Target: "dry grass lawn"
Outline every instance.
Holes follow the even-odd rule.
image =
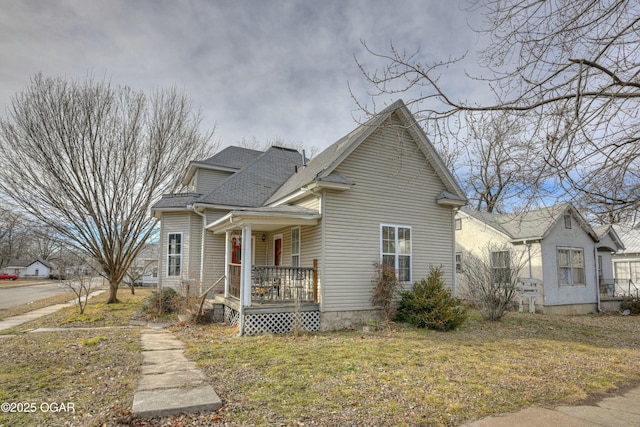
[[[451,426],[489,415],[534,405],[549,406],[591,401],[640,383],[640,316],[605,315],[562,317],[511,313],[500,323],[483,322],[476,314],[459,330],[445,333],[397,327],[373,332],[346,331],[277,336],[237,337],[237,328],[220,325],[176,325],[172,331],[187,344],[187,356],[200,366],[223,401],[223,409],[215,414],[184,415],[157,419],[135,419],[130,412],[141,359],[138,328],[125,326],[149,290],[137,291],[134,297],[124,288],[119,294],[122,304],[106,305],[104,296],[91,301],[85,316],[80,316],[71,308],[23,326],[15,336],[1,337],[0,402],[74,402],[75,413],[0,414],[0,425],[139,426],[222,425],[228,426],[351,425],[366,426],[397,425]],[[39,327],[64,327],[70,330],[54,332],[19,333]],[[100,329],[78,330],[80,326]]]

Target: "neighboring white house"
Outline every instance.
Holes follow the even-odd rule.
[[[625,248],[617,252],[613,257],[613,265],[615,281],[615,295],[629,295],[638,296],[638,289],[640,289],[640,228],[621,224],[619,225],[614,225],[613,228],[617,233],[624,244]]]
[[[22,278],[48,278],[50,275],[54,267],[50,262],[37,259],[35,260],[11,260],[5,270],[11,274],[15,274]]]
[[[26,267],[21,273],[21,277],[40,278],[48,278],[55,267],[51,263],[37,259],[29,263]]]
[[[612,272],[608,267],[611,253],[620,249],[621,243],[612,230],[603,230],[602,240],[572,205],[568,203],[517,214],[494,214],[463,210],[459,211],[456,221],[456,231],[457,259],[462,261],[467,253],[479,255],[490,244],[501,245],[507,250],[519,252],[525,260],[524,264],[518,277],[536,279],[542,283],[536,302],[536,311],[549,314],[581,314],[595,312],[600,309],[600,284]],[[505,258],[492,255],[492,260]]]
[[[209,159],[191,162],[183,182],[190,189],[188,193],[165,195],[152,209],[152,214],[161,220],[160,239],[159,286],[179,287],[188,282],[200,294],[220,280],[220,284],[209,295],[219,291],[217,300],[225,306],[225,320],[239,325],[241,334],[289,331],[296,317],[304,330],[324,330],[342,328],[367,322],[378,313],[371,303],[374,272],[373,263],[382,261],[394,266],[407,287],[428,275],[430,266],[442,266],[447,285],[455,291],[455,267],[454,220],[455,210],[467,202],[464,194],[403,102],[397,101],[309,161],[295,150],[273,146],[264,152],[237,147],[228,147]]]
[[[28,260],[11,259],[6,267],[5,266],[4,272],[11,274],[17,275],[21,277],[26,268],[32,261]]]

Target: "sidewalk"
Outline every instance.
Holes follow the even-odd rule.
[[[493,416],[465,424],[459,427],[604,427],[621,427],[640,426],[640,386],[618,396],[605,398],[594,405],[574,406],[561,406],[551,409],[536,407],[527,408],[515,413],[510,413]]]
[[[63,308],[74,305],[77,301],[72,300],[67,303],[51,305],[52,306],[45,307],[23,314],[6,318],[6,319],[0,321],[0,331],[10,329],[25,323],[55,312]],[[89,294],[89,298],[91,298],[106,292],[105,290],[99,290]]]
[[[140,417],[154,417],[174,415],[186,412],[214,411],[222,407],[222,402],[211,386],[207,384],[205,375],[197,368],[194,362],[188,361],[184,355],[184,344],[168,331],[156,329],[144,329],[141,334],[143,361],[142,372],[133,401],[133,413]]]

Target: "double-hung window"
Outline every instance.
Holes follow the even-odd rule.
[[[291,267],[300,267],[300,227],[296,227],[291,229]]]
[[[499,284],[511,284],[511,260],[510,251],[506,250],[499,251],[491,251],[491,265],[494,279],[494,283]]]
[[[182,240],[183,236],[182,233],[169,233],[168,236],[167,261],[167,276],[172,277],[181,276],[182,252]]]
[[[382,263],[387,266],[394,268],[396,270],[399,280],[403,282],[411,282],[412,249],[411,240],[411,227],[407,226],[387,225],[381,225],[381,239],[380,237]]]
[[[585,273],[584,254],[582,249],[572,248],[558,248],[558,265],[559,285],[585,285]]]

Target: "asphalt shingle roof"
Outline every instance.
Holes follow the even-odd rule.
[[[244,207],[256,207],[261,206],[289,179],[302,164],[302,155],[296,150],[278,147],[271,147],[243,168],[226,179],[210,193],[197,199],[197,203],[202,203]]]
[[[177,193],[173,194],[167,194],[163,195],[161,199],[152,206],[152,209],[173,208],[184,208],[188,205],[193,203],[202,194],[192,193]]]
[[[547,233],[551,228],[570,207],[574,212],[574,217],[580,215],[571,206],[568,202],[548,207],[515,214],[499,214],[464,210],[463,212],[481,221],[514,240],[539,239],[544,238]],[[585,231],[590,232],[594,232],[586,223],[581,225],[588,227]],[[578,221],[583,221],[582,218],[577,217]]]
[[[215,166],[236,169],[241,169],[264,153],[261,151],[234,146],[229,146],[213,156],[205,160],[192,162],[198,164],[205,164],[211,166]]]

